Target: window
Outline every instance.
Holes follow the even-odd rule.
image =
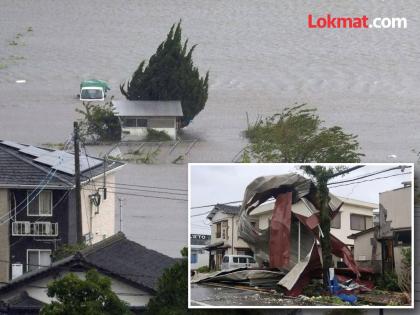
[[[362,231],[372,227],[372,217],[362,215],[354,214],[350,214],[350,221],[351,229],[354,230]]]
[[[234,263],[238,263],[239,259],[238,261],[238,257],[233,257],[233,261]]]
[[[228,263],[229,261],[229,257],[228,256],[224,256],[223,261],[223,263]]]
[[[245,263],[246,265],[247,261],[247,258],[245,257],[239,257],[239,263]]]
[[[197,255],[196,253],[192,253],[191,256],[191,263],[193,264],[197,263],[198,259]]]
[[[132,118],[124,118],[123,121],[123,126],[126,127],[136,127],[136,119]]]
[[[148,122],[147,119],[137,119],[137,127],[146,127],[148,126]]]
[[[42,267],[50,266],[51,262],[51,250],[50,250],[49,250],[27,249],[27,271],[30,271],[38,269]]]
[[[148,127],[153,128],[173,128],[174,126],[174,120],[172,119],[162,119],[156,118],[158,119],[150,119],[149,122]]]
[[[256,262],[254,258],[248,258],[248,263],[255,263]]]
[[[216,238],[220,238],[221,236],[221,223],[217,223],[216,226]]]
[[[31,191],[27,191],[27,212],[28,216],[52,216],[52,191],[42,191],[37,196],[37,192]]]
[[[339,212],[334,218],[331,222],[331,228],[333,228],[340,229],[341,227],[341,213]]]

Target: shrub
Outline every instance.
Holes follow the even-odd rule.
[[[147,131],[146,141],[167,141],[171,140],[171,138],[168,134],[168,133],[162,130],[163,131],[158,131],[154,129],[148,128]]]

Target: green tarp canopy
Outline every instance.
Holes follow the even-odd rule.
[[[110,90],[110,88],[106,81],[100,80],[92,79],[90,80],[86,80],[82,81],[80,85],[80,89],[87,87],[102,87],[104,91],[105,92],[109,90]]]

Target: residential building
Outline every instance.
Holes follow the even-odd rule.
[[[238,215],[240,210],[240,206],[232,206],[220,204],[217,204],[207,216],[207,219],[211,221],[211,242],[206,248],[209,252],[209,267],[212,269],[218,269],[220,268],[223,256],[228,254],[249,255],[254,255],[248,244],[238,237],[237,228],[239,221]]]
[[[115,109],[115,114],[120,118],[122,129],[122,137],[126,140],[141,140],[147,137],[148,129],[153,129],[157,131],[162,131],[168,134],[173,139],[177,139],[177,132],[180,126],[180,120],[183,116],[182,106],[180,101],[140,101],[118,100],[113,100],[112,102]]]
[[[115,181],[114,172],[124,165],[116,161],[108,161],[81,155],[80,162],[82,192],[81,197],[81,214],[76,213],[76,203],[74,165],[74,155],[64,151],[47,149],[8,141],[0,141],[0,281],[5,282],[20,275],[51,263],[51,256],[56,248],[64,244],[74,244],[78,242],[77,228],[79,215],[81,215],[82,233],[87,243],[91,244],[115,234],[115,198],[113,193],[105,193],[107,185],[112,185]]]
[[[211,235],[203,234],[190,234],[190,248],[191,252],[190,257],[190,262],[191,270],[195,270],[199,268],[204,266],[208,266],[209,260],[209,253],[205,249],[206,245],[210,244]]]
[[[373,267],[376,272],[394,271],[398,274],[401,274],[402,264],[402,249],[411,247],[412,223],[412,200],[413,196],[412,191],[411,182],[404,182],[402,187],[389,191],[383,192],[379,194],[379,218],[375,227],[363,232],[352,235],[352,237],[355,241],[355,259],[359,265]]]
[[[95,269],[103,276],[110,278],[111,282],[111,288],[118,298],[127,303],[133,313],[138,314],[142,313],[150,299],[156,292],[159,279],[165,270],[173,265],[177,260],[147,248],[127,239],[123,233],[119,232],[113,236],[109,237],[70,256],[54,262],[49,266],[34,270],[14,279],[6,285],[0,288],[0,314],[6,313],[23,314],[19,311],[24,311],[24,314],[38,314],[43,305],[50,303],[53,299],[47,295],[47,286],[51,281],[63,277],[69,273],[73,273],[83,279],[88,270]]]
[[[207,247],[210,253],[210,266],[216,270],[220,267],[223,256],[227,254],[244,254],[253,256],[254,254],[246,242],[238,238],[237,231],[240,207],[217,204],[206,218],[211,221],[211,242]],[[357,232],[371,228],[373,225],[373,210],[378,208],[377,204],[362,201],[343,197],[338,197],[343,203],[338,213],[331,223],[331,233],[335,236],[352,250],[354,245],[354,240],[348,237]],[[269,202],[259,206],[250,213],[251,221],[258,229],[265,229],[269,227],[275,202]],[[305,207],[304,202],[300,201],[292,205],[292,208],[298,210]]]

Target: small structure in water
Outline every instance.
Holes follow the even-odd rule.
[[[176,139],[177,135],[183,115],[182,107],[180,101],[145,101],[113,100],[112,103],[115,109],[115,115],[119,117],[121,121],[122,134],[125,140],[142,140],[146,138],[150,129],[152,129],[158,132],[164,132],[172,139]]]

